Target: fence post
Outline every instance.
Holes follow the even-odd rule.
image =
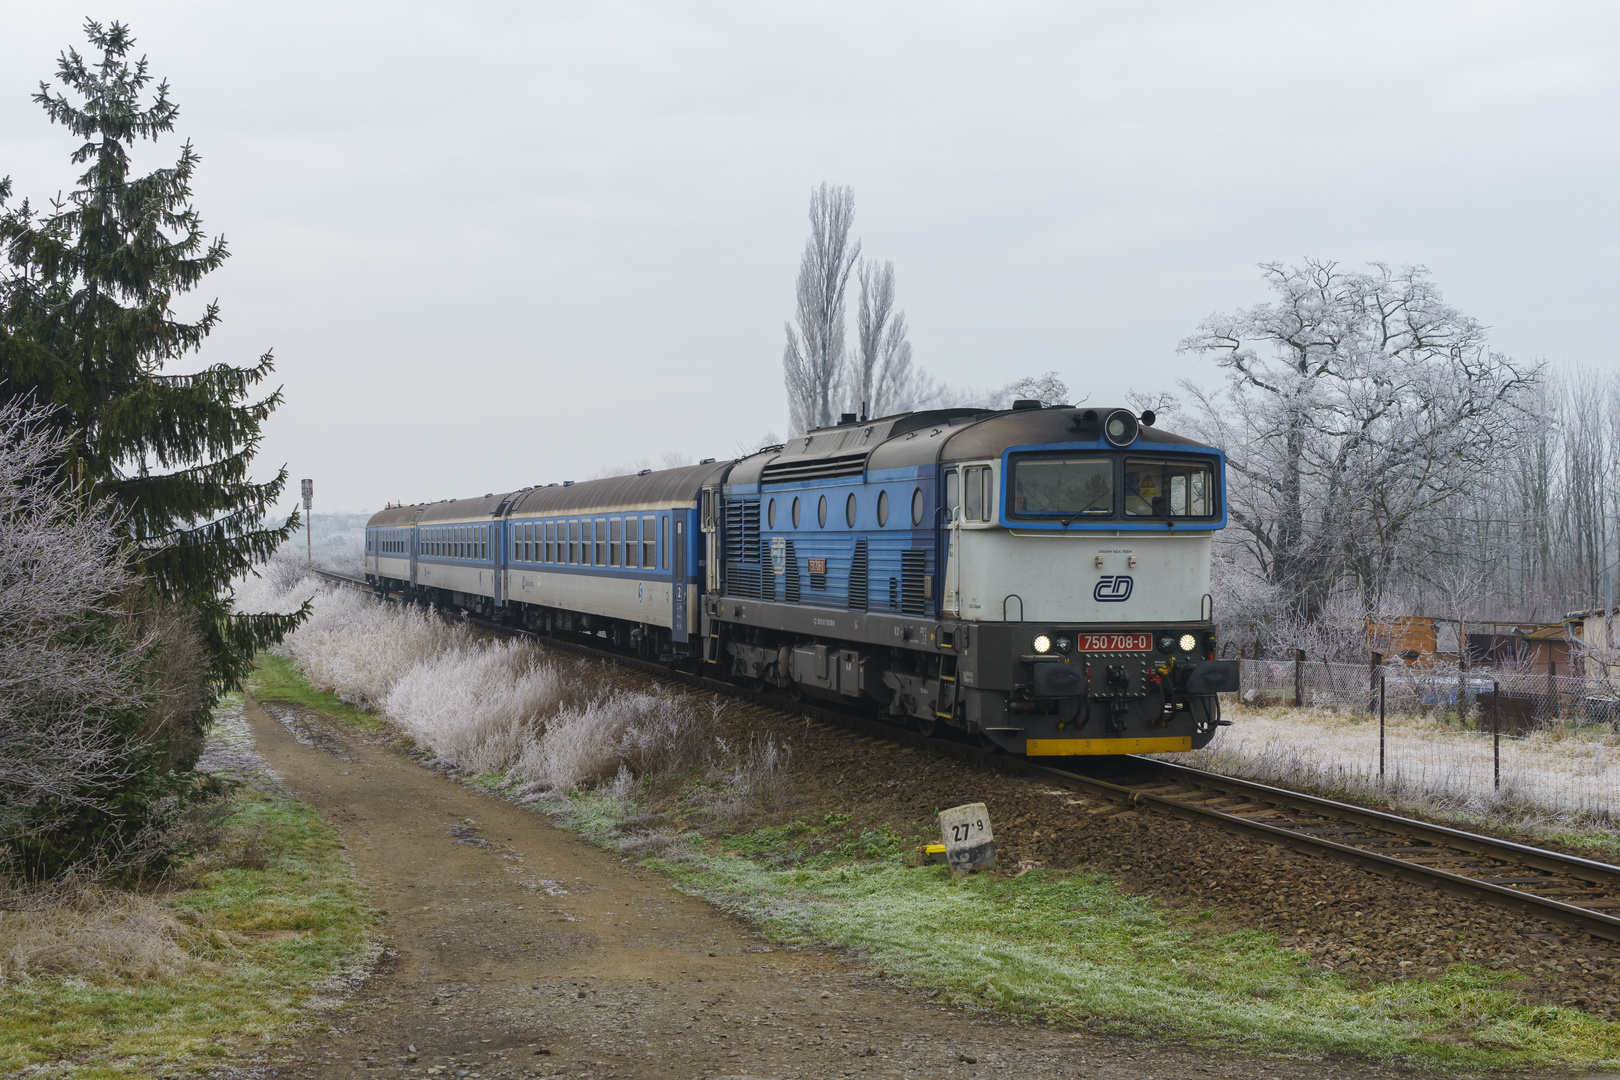
[[[1556,658],[1549,656],[1548,667],[1548,716],[1549,720],[1556,720],[1558,713],[1558,700],[1556,678]]]
[[[1493,679],[1493,701],[1495,705],[1492,711],[1493,756],[1493,789],[1499,791],[1500,787],[1500,733],[1499,714],[1500,710],[1499,687],[1498,681]]]
[[[1466,652],[1459,656],[1459,675],[1457,699],[1457,715],[1460,728],[1464,726],[1466,714],[1465,698],[1466,694],[1466,677],[1467,667]]]
[[[1296,708],[1303,706],[1303,667],[1306,655],[1304,649],[1296,649],[1294,679],[1295,685],[1294,704]]]
[[[1385,774],[1385,703],[1386,699],[1384,674],[1380,673],[1378,677],[1379,750],[1379,777],[1382,784]]]
[[[1371,708],[1371,698],[1373,693],[1381,693],[1380,687],[1382,679],[1381,668],[1384,658],[1382,653],[1372,650],[1369,654],[1369,708]]]

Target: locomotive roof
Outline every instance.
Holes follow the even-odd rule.
[[[943,461],[976,460],[997,456],[1009,446],[1101,440],[1096,420],[1080,425],[1087,411],[1103,418],[1112,409],[1064,406],[1012,410],[952,409],[900,414],[875,420],[812,430],[789,441],[783,447],[764,450],[738,463],[728,478],[729,485],[769,484],[860,476],[864,473],[934,464]],[[1200,446],[1197,441],[1143,425],[1136,446],[1169,445]]]
[[[1113,412],[1113,408],[1061,407],[1007,411],[991,414],[981,421],[950,436],[943,449],[941,461],[955,461],[998,457],[1008,447],[1033,444],[1101,441],[1100,419]],[[1143,424],[1134,448],[1146,449],[1154,445],[1199,447],[1206,445],[1194,440]],[[1088,425],[1082,420],[1087,412],[1093,412],[1098,420]]]

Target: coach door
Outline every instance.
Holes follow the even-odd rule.
[[[673,548],[671,561],[673,576],[671,639],[675,642],[682,643],[688,641],[688,605],[685,563],[686,559],[686,546],[684,538],[684,517],[680,512],[671,513],[673,529],[672,537]]]
[[[494,606],[499,607],[504,606],[505,562],[505,554],[508,549],[502,520],[494,520],[488,526],[490,541],[487,549],[490,555],[492,579],[492,597]]]

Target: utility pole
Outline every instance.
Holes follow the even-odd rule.
[[[306,567],[312,569],[312,545],[310,515],[312,500],[313,483],[312,479],[306,478],[301,481],[302,499],[305,513],[306,533]]]

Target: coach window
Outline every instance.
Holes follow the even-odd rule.
[[[801,505],[799,497],[795,497],[791,507],[791,519],[793,527],[796,529],[800,526],[801,512]]]
[[[519,526],[519,531],[521,535],[520,550],[520,560],[526,563],[533,562],[532,538],[534,525],[526,523]]]
[[[537,561],[545,563],[553,562],[554,542],[554,533],[551,525],[544,523],[537,523],[535,527],[536,535]]]
[[[775,529],[776,507],[776,503],[773,497],[768,501],[767,512],[767,528]]]
[[[642,517],[641,525],[642,547],[642,567],[646,569],[654,569],[656,564],[656,520],[653,516]]]
[[[885,527],[887,519],[889,507],[889,501],[886,489],[882,490],[879,495],[877,506],[877,517],[879,528]]]
[[[622,566],[623,534],[623,520],[619,518],[612,518],[609,524],[610,532],[608,553],[609,565],[615,567]]]
[[[605,565],[607,554],[606,548],[607,544],[607,531],[605,519],[596,519],[594,536],[595,542],[595,565],[600,566]]]
[[[825,528],[828,514],[827,501],[826,496],[822,495],[819,499],[817,513],[819,527]]]
[[[566,522],[566,527],[568,542],[567,564],[577,564],[579,555],[579,533],[577,521]],[[565,525],[559,524],[559,530],[563,529]]]
[[[848,527],[853,528],[855,524],[857,512],[857,502],[855,494],[851,492],[846,499],[846,522]]]
[[[635,517],[629,517],[624,520],[625,535],[624,540],[625,546],[624,566],[631,568],[640,568],[640,556],[639,519]]]
[[[660,569],[668,571],[670,563],[669,530],[669,515],[660,515],[660,545],[662,553]]]

